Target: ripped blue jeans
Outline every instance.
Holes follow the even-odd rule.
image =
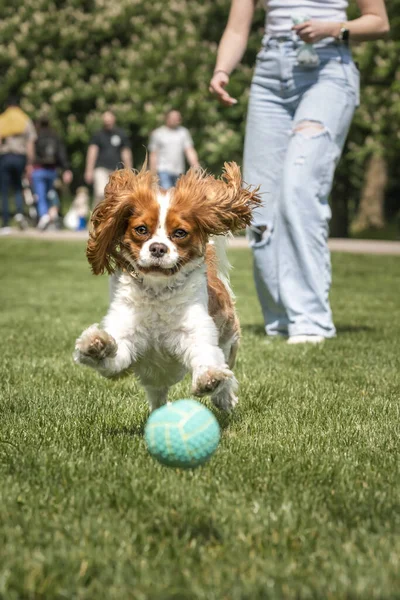
[[[289,39],[284,41],[266,37],[258,56],[250,94],[244,154],[244,179],[247,184],[260,185],[263,203],[255,212],[248,235],[254,258],[254,277],[268,335],[319,335],[328,338],[336,335],[329,300],[331,280],[330,256],[327,244],[331,212],[328,200],[334,175],[359,97],[359,75],[348,48],[335,43],[315,46],[321,63],[315,67],[303,66],[297,62],[298,42]]]

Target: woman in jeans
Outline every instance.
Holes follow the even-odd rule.
[[[373,40],[385,35],[390,28],[383,0],[357,0],[361,16],[351,21],[346,18],[347,0],[267,0],[265,34],[257,60],[250,93],[244,153],[244,180],[249,184],[260,185],[264,200],[263,206],[255,211],[249,237],[253,252],[255,283],[264,318],[266,333],[270,336],[289,336],[288,343],[319,342],[336,335],[328,297],[331,280],[330,256],[327,244],[329,222],[331,213],[328,201],[334,175],[359,97],[359,74],[351,56],[349,41]],[[226,91],[230,75],[245,51],[256,0],[232,0],[228,23],[220,43],[215,70],[209,88],[226,107],[238,102]]]

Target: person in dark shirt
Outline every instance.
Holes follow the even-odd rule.
[[[106,111],[102,117],[103,125],[102,129],[94,133],[90,141],[86,159],[86,166],[84,178],[87,184],[93,185],[94,191],[94,208],[104,197],[104,189],[108,181],[109,175],[116,169],[120,167],[122,163],[125,168],[132,168],[132,153],[130,147],[130,141],[126,132],[122,129],[116,126],[116,116],[110,111]]]

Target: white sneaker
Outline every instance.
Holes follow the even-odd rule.
[[[28,223],[24,215],[20,213],[17,213],[15,216],[15,220],[20,230],[26,230],[28,227]]]
[[[11,233],[12,231],[11,227],[7,227],[9,226],[0,228],[0,235],[7,235]]]
[[[39,220],[37,227],[39,230],[44,231],[48,226],[51,220],[50,215],[47,213],[43,215]]]
[[[323,336],[315,335],[297,335],[293,336],[290,336],[287,342],[289,345],[298,344],[308,343],[317,344],[321,343],[325,341],[325,339]]]

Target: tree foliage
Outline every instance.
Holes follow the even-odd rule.
[[[346,151],[338,172],[336,191],[336,195],[345,194],[350,202],[350,212],[353,213],[358,203],[369,158],[373,155],[381,156],[386,161],[389,177],[389,182],[387,187],[386,212],[390,216],[400,209],[399,195],[400,191],[400,182],[398,165],[400,156],[400,71],[399,67],[400,41],[400,0],[391,0],[387,5],[391,27],[390,38],[372,43],[364,43],[354,47],[353,54],[361,73],[361,104],[357,110],[346,147]],[[353,5],[350,16],[356,17],[357,13]]]
[[[0,71],[2,75],[0,102],[10,93],[21,93],[24,109],[34,117],[45,111],[49,112],[56,126],[65,137],[75,171],[82,172],[86,147],[92,131],[98,126],[100,114],[109,106],[116,112],[119,123],[130,131],[137,165],[143,160],[149,132],[160,124],[167,109],[175,107],[182,111],[185,123],[191,130],[203,165],[217,171],[225,159],[241,160],[247,99],[255,55],[261,40],[264,14],[261,6],[257,11],[247,53],[231,80],[230,91],[240,102],[230,109],[222,108],[209,95],[208,84],[214,65],[217,45],[226,22],[230,0],[197,1],[189,0],[154,1],[134,0],[18,0],[12,3],[0,0]],[[388,160],[392,189],[400,187],[394,176],[394,166],[399,157],[400,139],[395,123],[400,123],[400,78],[398,68],[400,45],[400,0],[388,2],[392,24],[392,40],[362,45],[354,51],[361,68],[363,85],[362,104],[356,115],[338,179],[354,203],[362,185],[364,165],[369,155],[378,148]]]
[[[110,107],[116,112],[119,123],[131,131],[136,157],[143,158],[145,145],[150,131],[160,123],[167,108],[176,107],[183,111],[185,122],[193,134],[203,163],[213,169],[228,157],[240,158],[246,103],[246,92],[251,75],[251,66],[244,64],[240,66],[232,86],[241,99],[239,106],[228,112],[223,110],[209,95],[208,84],[214,65],[217,43],[227,16],[229,2],[223,0],[207,3],[182,0],[145,2],[141,0],[120,0],[114,3],[107,0],[24,0],[17,9],[3,0],[0,6],[0,68],[3,73],[0,102],[11,92],[19,92],[23,98],[23,106],[32,116],[48,110],[59,130],[64,134],[72,155],[73,167],[78,170],[82,168],[85,149],[91,132],[98,125],[101,112]]]

